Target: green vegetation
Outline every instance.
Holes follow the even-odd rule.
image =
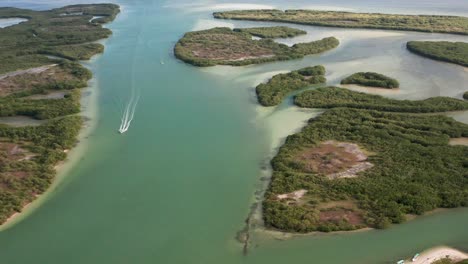
[[[25,116],[29,116],[36,119],[50,119],[65,115],[77,114],[80,110],[80,96],[81,94],[79,90],[74,89],[63,99],[48,99],[34,100],[22,98],[0,98],[0,116],[16,116],[20,115]]]
[[[262,38],[287,38],[294,37],[299,35],[303,35],[307,34],[307,32],[302,30],[288,27],[284,26],[276,26],[274,27],[264,27],[242,28],[237,28],[233,30],[236,32],[242,32],[250,34],[250,35]]]
[[[301,89],[313,84],[326,83],[326,78],[324,77],[325,71],[325,67],[321,66],[308,67],[287,73],[283,74],[278,74],[274,76],[265,84],[260,84],[256,87],[256,91],[259,103],[264,106],[271,106],[278,105],[284,98],[290,92]]]
[[[366,13],[356,13],[336,11],[298,10],[288,10],[284,11],[278,10],[240,10],[238,11],[214,12],[214,18],[227,19],[282,22],[311,25],[320,26],[341,27],[350,28],[364,28],[379,29],[402,30],[428,32],[447,33],[468,35],[468,18],[464,17],[429,15],[402,15],[388,14]]]
[[[468,91],[463,94],[463,98],[466,100],[468,100]]]
[[[35,196],[45,191],[51,183],[55,175],[55,171],[54,166],[60,161],[64,160],[66,156],[64,150],[71,148],[75,144],[77,136],[82,124],[82,119],[77,116],[71,116],[49,121],[43,125],[36,127],[15,128],[3,126],[0,127],[0,136],[2,139],[0,146],[0,223],[3,223],[13,213],[21,211],[22,207],[33,200]],[[11,144],[15,150],[7,149],[2,148]]]
[[[113,20],[120,9],[116,4],[99,4],[95,5],[74,5],[48,11],[36,11],[12,8],[0,8],[0,18],[9,17],[22,17],[30,20],[0,30],[0,73],[40,66],[53,63],[58,65],[44,67],[40,70],[33,70],[21,72],[0,79],[0,116],[10,116],[23,115],[38,119],[48,119],[44,124],[37,126],[13,127],[0,124],[0,224],[4,223],[11,215],[22,210],[23,206],[32,201],[49,187],[55,175],[55,165],[66,158],[66,151],[74,146],[83,121],[81,117],[74,115],[80,111],[80,88],[85,87],[92,76],[91,72],[79,64],[70,60],[88,59],[93,55],[103,50],[102,45],[88,42],[107,37],[111,32],[99,25]],[[46,95],[56,90],[67,90],[63,98],[49,99],[32,98],[28,96]],[[42,54],[58,56],[64,59],[50,59]],[[94,16],[104,16],[91,22],[87,22]]]
[[[340,84],[354,84],[366,86],[375,87],[390,88],[390,89],[399,87],[399,83],[397,80],[381,74],[373,72],[358,72],[342,80]]]
[[[288,60],[301,58],[307,55],[319,53],[329,50],[338,46],[339,42],[336,38],[331,37],[308,43],[302,43],[289,47],[286,45],[277,43],[270,39],[252,40],[250,33],[234,31],[228,28],[213,28],[213,29],[191,32],[186,33],[175,45],[174,52],[176,57],[186,62],[196,66],[230,65],[237,66],[283,60]]]
[[[87,44],[76,45],[72,45],[56,46],[48,47],[42,50],[37,51],[42,54],[51,55],[72,60],[89,60],[93,55],[104,52],[104,45],[97,43],[85,43]]]
[[[374,95],[353,91],[347,89],[335,87],[325,87],[312,90],[310,90],[300,94],[295,98],[295,102],[299,107],[318,108],[326,108],[345,107],[361,109],[368,109],[393,112],[430,113],[463,110],[468,110],[468,102],[448,97],[434,97],[418,101],[389,99],[378,95]]]
[[[466,177],[468,162],[468,146],[448,146],[449,137],[468,137],[468,125],[461,123],[442,115],[419,115],[403,113],[389,113],[377,111],[347,108],[338,108],[327,111],[309,123],[300,133],[289,136],[277,155],[272,161],[274,173],[263,203],[265,224],[269,227],[295,232],[351,230],[366,226],[385,228],[390,224],[404,222],[406,214],[421,214],[439,207],[450,208],[468,205],[468,181]],[[364,148],[370,153],[368,160],[375,166],[360,173],[358,177],[330,179],[324,175],[304,170],[301,161],[296,158],[307,148],[313,147],[327,140],[355,143]],[[307,194],[298,201],[279,199],[278,195],[302,189],[307,190]],[[346,201],[354,206],[345,207],[338,205],[340,201]],[[329,217],[330,212],[334,213],[334,218]]]
[[[468,43],[462,42],[435,41],[411,41],[407,43],[407,49],[412,52],[422,56],[437,60],[458,64],[462,66],[468,67]]]
[[[56,60],[47,58],[44,54],[59,56],[70,59],[86,59],[97,53],[102,51],[102,47],[98,44],[88,44],[90,42],[105,38],[112,34],[110,30],[102,27],[101,24],[105,22],[112,21],[119,11],[119,6],[112,4],[97,4],[95,5],[76,5],[45,11],[37,11],[14,8],[0,8],[0,18],[18,17],[27,18],[28,21],[9,27],[0,29],[0,68],[0,74],[11,71],[39,66],[56,62]],[[104,16],[90,22],[88,21],[94,16]]]

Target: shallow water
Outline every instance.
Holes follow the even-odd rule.
[[[41,206],[11,228],[0,232],[0,263],[113,263],[287,263],[296,262],[325,263],[390,263],[432,246],[442,244],[468,249],[468,209],[459,209],[424,217],[386,230],[344,234],[303,236],[283,241],[259,229],[253,234],[253,245],[248,256],[242,256],[242,246],[235,241],[236,232],[242,228],[257,189],[262,185],[258,179],[266,174],[262,168],[287,135],[296,131],[319,112],[292,107],[290,98],[276,108],[263,108],[256,105],[254,87],[274,74],[311,65],[325,64],[329,84],[337,84],[342,77],[361,70],[378,71],[401,80],[399,93],[387,95],[396,98],[420,99],[436,95],[460,97],[468,77],[463,67],[429,60],[409,53],[404,47],[405,41],[420,39],[468,40],[463,36],[370,30],[351,30],[298,26],[308,31],[310,36],[298,37],[292,41],[305,41],[333,35],[339,37],[343,44],[334,51],[298,60],[237,68],[226,67],[196,68],[175,60],[172,55],[172,46],[184,32],[220,24],[240,27],[278,24],[212,20],[210,16],[210,5],[231,9],[254,7],[250,5],[239,6],[225,1],[204,1],[197,3],[178,1],[140,1],[119,1],[124,10],[110,27],[115,34],[106,42],[106,52],[90,64],[97,78],[99,114],[95,117],[96,128],[87,138],[87,148],[83,156],[68,173],[67,177],[51,191]],[[459,2],[419,1],[420,8],[412,1],[337,1],[315,1],[315,6],[327,6],[357,9],[361,11],[383,11],[409,13],[428,11],[468,15],[468,5]],[[126,134],[117,134],[123,111],[133,92],[141,94],[134,120]],[[255,4],[285,8],[302,6],[310,1],[256,1]],[[41,1],[34,1],[33,7],[41,9],[63,5],[68,1]],[[27,7],[31,2],[21,0],[7,3]],[[466,119],[466,113],[458,113],[457,119]]]
[[[8,27],[13,25],[18,24],[22,22],[27,21],[27,19],[21,18],[0,18],[0,28],[3,28]]]

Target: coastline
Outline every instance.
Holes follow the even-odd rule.
[[[10,216],[0,227],[0,232],[10,228],[24,219],[33,212],[51,197],[51,195],[64,180],[70,171],[78,162],[83,156],[88,146],[89,140],[88,138],[95,128],[97,124],[98,117],[97,104],[99,92],[97,81],[98,83],[97,77],[93,77],[89,82],[87,88],[82,88],[81,92],[82,96],[81,101],[81,112],[78,114],[83,117],[84,123],[78,136],[76,146],[67,152],[67,158],[56,165],[56,174],[51,184],[47,190],[41,194],[36,196],[34,200],[23,206],[21,212],[17,212]],[[94,61],[90,60],[86,63],[92,64]],[[89,66],[81,62],[84,67]],[[89,96],[85,95],[89,92]],[[94,57],[100,56],[99,54]]]
[[[98,103],[99,93],[98,78],[93,70],[93,67],[98,59],[104,54],[102,53],[97,53],[88,60],[80,60],[79,63],[84,67],[91,71],[93,74],[86,87],[80,89],[81,96],[80,103],[80,112],[76,114],[83,118],[83,124],[76,139],[76,144],[73,148],[64,151],[67,155],[66,159],[56,164],[54,168],[56,172],[55,176],[51,184],[46,191],[36,196],[35,199],[23,206],[21,212],[16,212],[9,217],[4,223],[0,225],[0,232],[12,227],[24,219],[32,213],[50,198],[64,180],[68,178],[67,176],[72,168],[81,160],[84,155],[89,143],[89,137],[96,128],[98,119]],[[119,12],[114,20],[101,26],[108,29],[107,25],[114,22],[124,12],[124,7],[119,4]],[[113,32],[111,36],[92,42],[102,44],[105,52],[107,40],[115,33]]]

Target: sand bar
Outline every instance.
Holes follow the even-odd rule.
[[[411,259],[410,259],[404,262],[406,263],[423,264],[430,264],[438,260],[443,259],[448,257],[449,258],[453,261],[457,262],[466,259],[468,259],[468,254],[467,254],[455,249],[447,247],[436,247],[423,252],[420,255],[415,261],[411,261]]]

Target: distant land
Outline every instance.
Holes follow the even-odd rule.
[[[357,13],[337,11],[297,10],[280,10],[273,9],[269,10],[241,10],[218,12],[213,13],[214,17],[220,19],[250,20],[257,21],[267,21],[282,22],[318,26],[353,28],[383,29],[392,30],[400,30],[415,31],[435,33],[446,33],[468,35],[468,18],[464,17],[452,16],[426,15],[404,15],[373,13]]]

